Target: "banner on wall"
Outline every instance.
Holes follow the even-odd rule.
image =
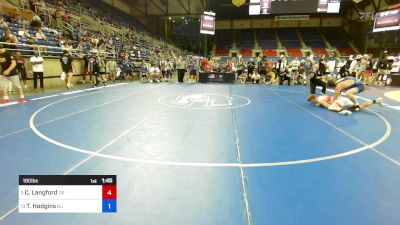
[[[275,16],[275,21],[290,20],[309,20],[309,15],[284,15],[280,16]]]

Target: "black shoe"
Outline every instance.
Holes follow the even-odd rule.
[[[358,112],[359,110],[360,112],[360,106],[358,105],[356,105],[354,109],[354,110]]]

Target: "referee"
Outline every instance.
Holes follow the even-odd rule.
[[[181,83],[184,81],[184,77],[186,70],[185,66],[186,64],[186,63],[182,56],[179,56],[178,60],[176,62],[176,67],[178,75],[178,82]]]
[[[318,86],[322,86],[322,91],[320,91],[324,94],[326,94],[326,82],[322,79],[325,77],[326,69],[326,62],[323,60],[325,59],[321,59],[318,65],[316,63],[313,67],[310,78],[310,90],[311,94],[315,94],[316,92],[316,87]]]

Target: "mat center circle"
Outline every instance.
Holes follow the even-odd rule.
[[[225,109],[242,107],[250,104],[251,100],[247,98],[242,96],[232,95],[214,94],[206,93],[192,93],[190,94],[176,94],[164,96],[159,98],[158,102],[163,105],[172,107],[192,109]]]

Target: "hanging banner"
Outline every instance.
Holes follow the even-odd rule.
[[[232,4],[233,4],[238,7],[239,7],[245,3],[247,1],[245,0],[232,0]]]

